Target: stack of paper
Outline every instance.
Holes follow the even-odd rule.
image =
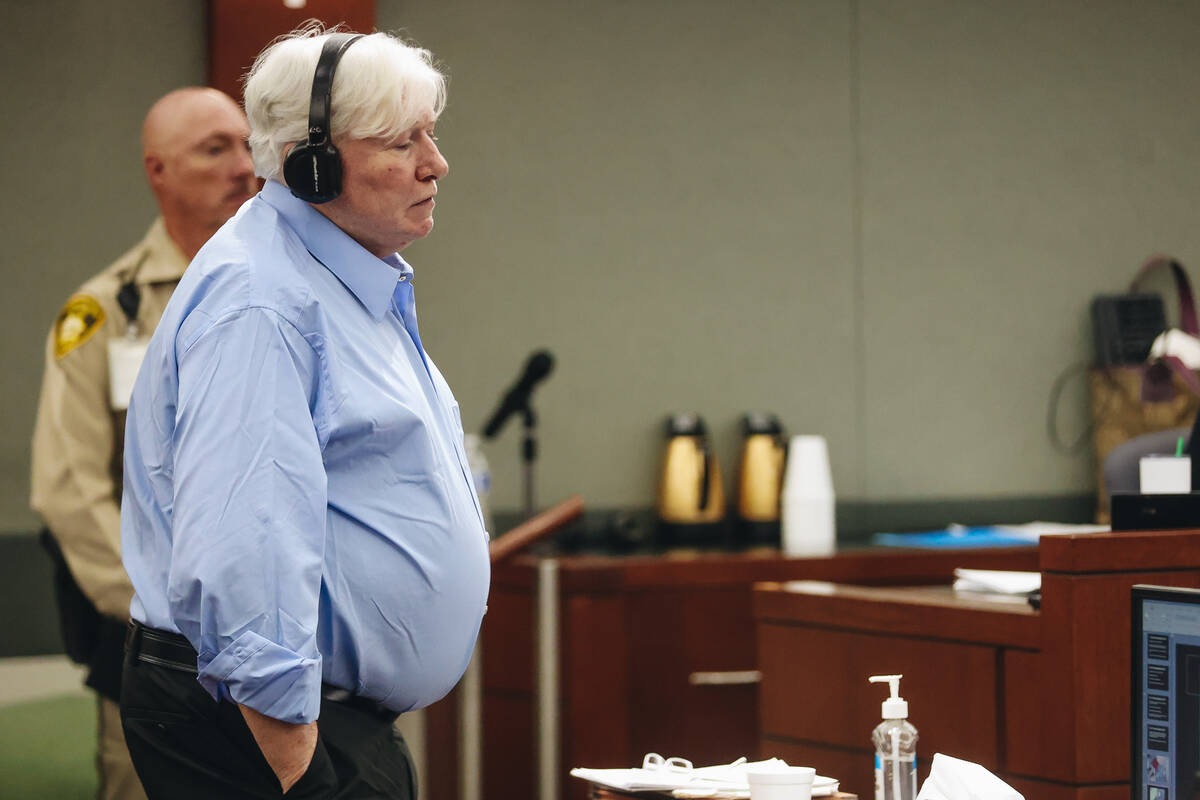
[[[669,792],[677,798],[719,798],[723,800],[745,800],[750,797],[746,769],[772,765],[787,766],[786,762],[777,759],[748,763],[742,758],[730,764],[701,767],[683,771],[638,768],[628,769],[604,769],[576,768],[571,770],[571,775],[605,787],[627,792],[648,791]],[[812,793],[813,797],[833,795],[839,786],[838,780],[818,775],[815,779]]]
[[[1029,593],[1040,589],[1041,572],[984,570],[956,568],[954,572],[956,579],[954,586],[955,591],[970,591],[1017,595]]]

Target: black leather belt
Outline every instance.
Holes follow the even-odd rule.
[[[393,724],[400,714],[385,707],[373,700],[354,694],[348,690],[325,683],[322,683],[322,699],[343,706],[368,715],[387,724]]]
[[[138,661],[197,675],[197,653],[188,640],[180,634],[147,627],[133,619],[129,624],[125,647]],[[342,688],[322,683],[322,699],[364,713],[389,724],[395,721],[399,714],[384,707],[377,702],[355,694]]]
[[[131,620],[126,636],[125,647],[137,660],[167,668],[192,674],[197,674],[197,653],[188,640],[180,634],[146,627],[136,620]]]

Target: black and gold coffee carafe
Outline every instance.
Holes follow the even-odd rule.
[[[659,485],[657,508],[659,527],[659,543],[664,546],[702,546],[724,543],[724,529],[725,501],[720,469],[715,455],[712,451],[704,421],[696,413],[684,413],[670,416],[666,422],[666,445]]]
[[[736,536],[738,543],[744,546],[780,546],[780,504],[786,453],[786,444],[780,422],[773,414],[759,413],[747,413],[742,420],[743,439],[739,479]]]

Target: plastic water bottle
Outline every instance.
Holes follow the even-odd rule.
[[[800,435],[791,438],[788,449],[781,502],[781,530],[782,550],[785,555],[818,557],[832,555],[836,548],[835,501],[826,441],[822,436]]]
[[[901,675],[870,676],[869,683],[887,682],[890,686],[891,696],[882,703],[882,722],[873,729],[871,737],[874,747],[875,800],[914,800],[917,794],[916,753],[917,729],[907,721],[908,703],[897,694]]]
[[[496,534],[490,510],[489,500],[491,481],[491,474],[489,465],[482,448],[482,441],[480,435],[473,433],[464,434],[464,442],[468,464],[471,471],[472,480],[479,502],[484,524],[486,529],[493,538]]]

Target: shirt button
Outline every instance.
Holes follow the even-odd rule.
[[[404,283],[407,279],[407,275],[401,275],[399,278],[399,282]]]

